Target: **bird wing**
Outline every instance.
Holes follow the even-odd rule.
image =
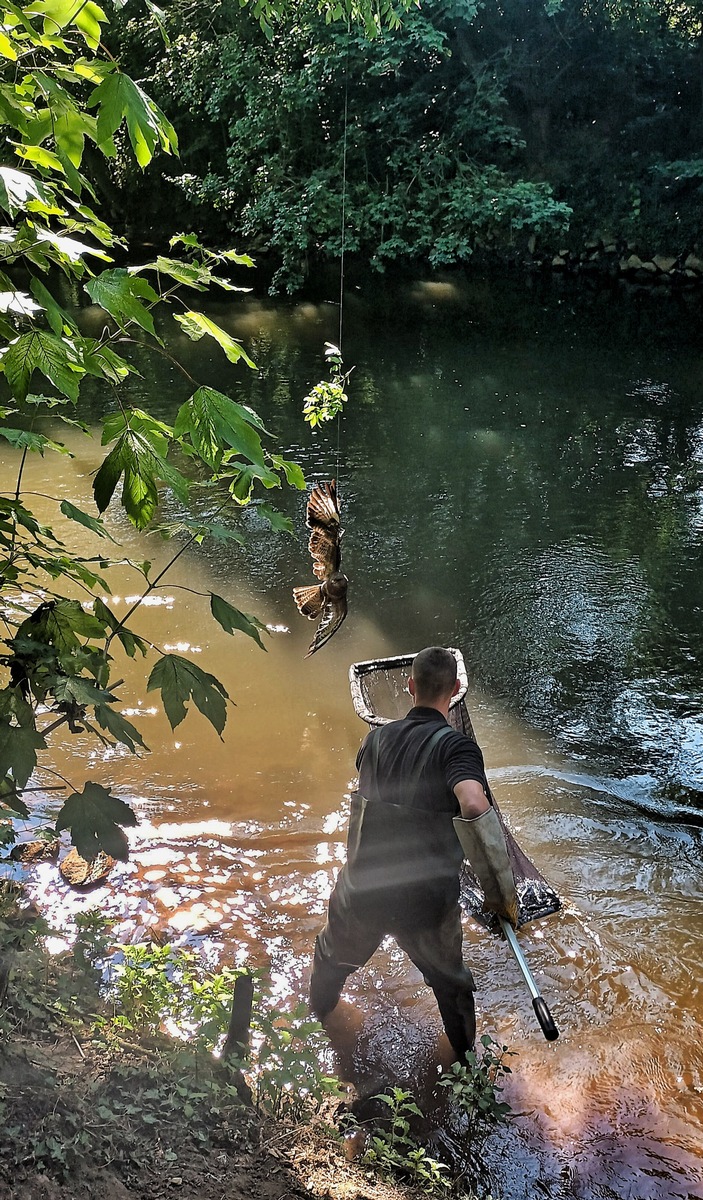
[[[324,606],[321,619],[305,657],[309,657],[322,647],[334,634],[343,622],[347,614],[347,604],[346,597],[335,600],[327,600]]]
[[[307,524],[311,531],[308,548],[313,560],[313,572],[316,578],[322,581],[340,569],[341,563],[340,539],[341,535],[339,509],[336,490],[336,481],[314,484],[307,506]]]

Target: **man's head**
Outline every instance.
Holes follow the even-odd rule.
[[[408,684],[416,705],[446,709],[451,698],[459,689],[456,660],[451,652],[442,647],[429,647],[417,653],[412,664],[412,673]]]

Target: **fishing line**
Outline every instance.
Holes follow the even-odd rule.
[[[348,24],[346,44],[344,98],[343,140],[342,181],[340,272],[339,301],[339,323],[338,346],[339,352],[342,357],[343,324],[344,306],[344,281],[346,230],[346,187],[347,165],[348,120],[349,60],[350,26]],[[341,410],[337,417],[336,479],[339,477],[340,447],[341,441]]]
[[[348,27],[345,63],[344,109],[343,130],[342,196],[341,217],[341,229],[340,278],[339,305],[339,333],[338,348],[342,353],[343,321],[344,287],[345,240],[346,230],[346,184],[347,162],[348,122],[348,72],[350,31]]]

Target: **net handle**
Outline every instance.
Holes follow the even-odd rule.
[[[364,693],[362,683],[364,677],[378,671],[389,671],[407,668],[409,675],[415,652],[393,657],[369,660],[351,664],[349,671],[350,690],[355,711],[369,726],[376,727],[391,723],[394,718],[383,717],[371,708]],[[459,690],[450,703],[451,710],[463,701],[468,689],[468,679],[463,656],[460,650],[452,647],[446,647],[457,661],[457,677],[459,681]]]

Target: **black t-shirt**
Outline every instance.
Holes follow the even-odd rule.
[[[359,773],[359,792],[369,800],[382,800],[388,803],[459,815],[459,807],[453,788],[463,780],[476,780],[487,791],[482,752],[476,743],[463,734],[454,730],[440,739],[432,749],[418,779],[417,764],[423,757],[427,745],[436,732],[448,723],[438,710],[418,706],[410,710],[406,717],[381,728],[379,732],[369,734],[362,744],[356,762]],[[366,753],[370,737],[378,737],[378,772],[373,771],[371,756]]]
[[[408,716],[369,734],[358,753],[359,789],[353,800],[348,842],[347,864],[343,871],[342,886],[354,893],[362,914],[375,921],[385,920],[387,931],[406,923],[431,923],[459,896],[459,870],[464,857],[451,820],[460,810],[452,788],[465,779],[476,780],[487,790],[481,749],[465,735],[452,730],[436,740],[427,755],[427,745],[440,729],[450,730],[442,714],[431,708],[414,707]]]

